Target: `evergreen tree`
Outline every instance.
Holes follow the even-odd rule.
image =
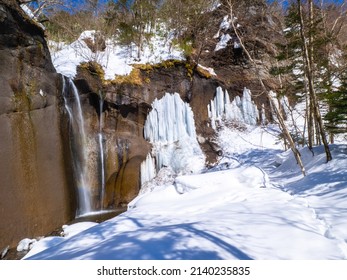
[[[326,99],[329,106],[329,110],[324,118],[326,122],[326,126],[329,132],[333,135],[347,132],[347,74],[345,71],[341,78],[340,84],[335,91],[331,91],[326,95]],[[332,141],[333,143],[333,136]]]
[[[291,83],[289,87],[283,89],[284,91],[296,94],[306,99],[307,139],[308,145],[311,149],[313,145],[323,143],[325,147],[328,161],[332,158],[331,157],[326,137],[326,128],[334,127],[334,123],[336,123],[336,114],[340,109],[334,110],[335,100],[341,98],[341,91],[334,86],[334,81],[341,71],[340,66],[333,62],[333,58],[340,48],[338,37],[343,21],[339,21],[339,17],[332,20],[331,13],[336,13],[337,8],[315,4],[312,0],[306,1],[297,0],[296,2],[293,1],[286,16],[285,42],[280,45],[280,54],[277,56],[280,66],[272,69],[272,73],[279,75],[286,75],[291,76]],[[327,116],[322,117],[321,108],[327,108]],[[325,125],[322,120],[330,122]],[[333,133],[332,128],[328,132]]]

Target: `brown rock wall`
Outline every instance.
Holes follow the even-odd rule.
[[[58,227],[72,218],[74,214],[73,186],[71,180],[71,168],[69,162],[66,134],[62,133],[62,129],[66,128],[66,119],[62,109],[61,90],[61,77],[56,74],[52,64],[42,30],[25,15],[16,2],[17,1],[0,1],[0,81],[1,85],[0,96],[0,239],[0,249],[8,245],[15,246],[20,239],[27,237],[34,237],[46,234]]]

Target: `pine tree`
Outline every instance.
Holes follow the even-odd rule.
[[[307,145],[312,149],[313,145],[323,143],[326,153],[327,161],[331,160],[331,156],[322,115],[320,108],[325,95],[332,94],[330,83],[334,74],[330,61],[331,53],[328,46],[334,44],[333,37],[330,33],[326,32],[324,24],[324,18],[323,7],[315,6],[312,0],[304,1],[298,0],[290,5],[286,19],[286,41],[281,47],[281,52],[278,58],[282,65],[272,71],[276,74],[288,74],[292,76],[292,82],[291,91],[304,97],[306,101]]]
[[[326,126],[329,132],[333,135],[347,132],[347,75],[345,71],[341,79],[341,83],[335,91],[331,91],[326,95],[326,99],[329,106],[329,110],[327,114],[326,114],[324,118],[326,122]],[[332,140],[333,143],[333,137]]]

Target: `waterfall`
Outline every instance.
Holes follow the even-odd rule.
[[[100,91],[99,96],[99,112],[100,110],[99,117],[99,125],[98,142],[99,146],[100,164],[100,173],[101,193],[100,198],[101,206],[101,210],[103,209],[103,205],[105,197],[105,159],[104,152],[105,154],[104,145],[104,139],[102,130],[103,128],[103,111],[104,99]]]
[[[78,197],[78,207],[76,216],[82,216],[92,211],[91,200],[91,190],[88,175],[87,157],[86,140],[86,136],[84,124],[84,120],[78,90],[71,79],[63,77],[63,95],[65,103],[65,108],[68,113],[70,121],[71,137],[70,135],[73,165],[75,175]]]

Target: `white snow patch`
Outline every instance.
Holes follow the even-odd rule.
[[[226,31],[230,28],[231,24],[231,22],[229,18],[230,18],[229,15],[225,15],[227,16],[224,16],[219,28],[221,30]]]
[[[143,49],[140,53],[140,57],[138,57],[138,50],[136,45],[132,44],[128,46],[121,46],[113,39],[106,39],[106,49],[102,51],[93,52],[84,41],[86,39],[95,40],[96,31],[92,30],[88,30],[83,32],[78,39],[69,45],[65,45],[61,43],[49,42],[53,64],[58,72],[68,77],[73,78],[76,74],[76,68],[80,63],[90,61],[95,61],[101,65],[105,72],[105,79],[114,79],[116,75],[128,75],[134,67],[130,65],[135,64],[158,63],[164,60],[173,59],[184,60],[183,52],[175,47],[172,42],[174,36],[169,34],[166,39],[157,34],[152,37],[150,41],[144,44]]]
[[[35,239],[25,238],[23,239],[18,243],[17,248],[16,248],[18,252],[24,251],[28,251],[28,250],[32,249],[33,245],[38,241]]]
[[[210,67],[206,67],[201,65],[202,64],[198,64],[198,68],[199,67],[206,71],[213,76],[217,76],[217,75],[214,69]]]
[[[222,34],[218,43],[216,44],[215,51],[218,51],[222,49],[226,48],[228,43],[232,38],[229,34]]]

